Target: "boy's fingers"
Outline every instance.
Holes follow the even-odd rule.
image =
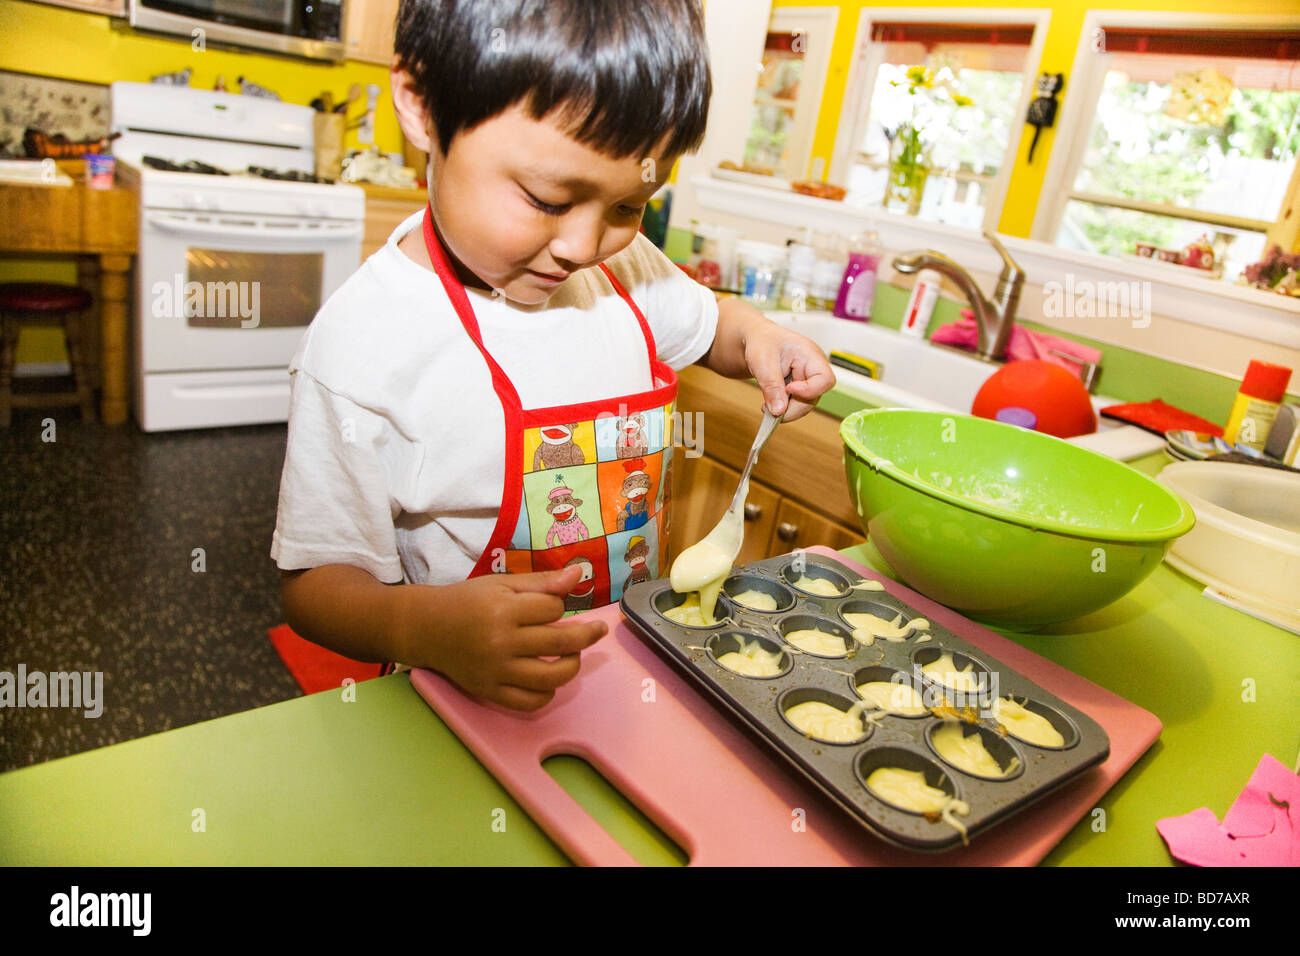
[[[783,371],[778,356],[774,353],[760,352],[756,349],[750,368],[763,394],[766,407],[776,415],[781,415],[786,409],[787,397]]]
[[[529,691],[541,692],[552,691],[573,679],[579,671],[580,663],[579,655],[571,654],[552,660],[543,660],[536,658],[518,658],[511,663],[502,675],[505,686],[517,687]]]
[[[524,658],[575,655],[593,644],[609,631],[604,621],[568,619],[566,623],[537,625],[520,629],[513,644],[513,652],[517,657]]]
[[[550,701],[554,695],[554,691],[539,692],[508,685],[501,685],[496,690],[491,699],[511,709],[522,711],[535,711]]]
[[[562,598],[556,594],[538,592],[517,594],[510,598],[510,605],[508,616],[509,622],[518,627],[524,627],[530,625],[546,625],[559,622],[565,612]]]
[[[783,417],[783,422],[788,423],[796,421],[806,415],[815,407],[815,403],[809,403],[791,398],[788,408]]]
[[[502,584],[519,593],[545,593],[563,596],[571,592],[581,578],[582,570],[581,566],[576,565],[552,571],[499,575]]]

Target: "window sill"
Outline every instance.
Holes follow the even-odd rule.
[[[1150,263],[1061,248],[1031,239],[1002,236],[998,237],[1025,272],[1028,284],[1042,286],[1049,282],[1066,283],[1066,291],[1083,283],[1149,283],[1151,310],[1156,314],[1290,348],[1300,348],[1300,298],[1288,297],[1196,275],[1170,277],[1163,263]],[[997,253],[978,231],[918,219],[875,206],[863,207],[806,196],[778,188],[724,181],[705,174],[690,178],[698,203],[704,208],[796,229],[806,226],[848,234],[869,227],[877,231],[885,248],[897,251],[924,247],[939,250],[972,272],[996,275],[1003,265]],[[1040,320],[1043,316],[1022,314],[1023,319]]]

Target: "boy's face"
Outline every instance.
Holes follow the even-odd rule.
[[[538,121],[516,106],[455,137],[444,155],[426,124],[423,138],[430,153],[430,197],[436,229],[464,284],[493,290],[520,304],[541,304],[575,271],[596,265],[631,244],[638,230],[644,206],[668,174],[672,161],[661,156],[612,158],[572,139],[554,114]],[[403,239],[402,249],[417,262],[428,264],[422,233],[416,230]],[[419,147],[420,142],[408,132],[408,138]]]

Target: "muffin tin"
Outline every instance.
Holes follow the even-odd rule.
[[[1094,720],[936,622],[897,641],[878,638],[869,646],[855,640],[843,613],[868,612],[891,621],[901,612],[904,623],[924,614],[885,591],[850,588],[864,579],[844,565],[820,555],[795,553],[735,568],[720,594],[714,627],[682,627],[662,615],[687,597],[672,590],[667,579],[643,582],[630,588],[620,601],[623,614],[649,645],[751,735],[797,770],[874,834],[908,849],[942,851],[963,845],[963,834],[939,817],[902,810],[886,802],[865,786],[869,775],[880,766],[922,771],[927,783],[966,803],[970,813],[958,817],[970,840],[1104,760],[1110,752],[1107,734]],[[851,744],[830,743],[806,736],[790,723],[784,712],[798,702],[821,701],[844,711],[861,699],[856,687],[872,680],[903,680],[922,695],[927,711],[919,716],[883,715],[869,708],[862,714],[863,736]],[[963,734],[980,733],[991,756],[1005,769],[1014,757],[1018,764],[1002,778],[980,777],[945,762],[929,741],[944,720],[960,717]],[[1012,697],[1048,720],[1065,739],[1061,747],[1036,746],[1003,732],[989,710],[993,697]],[[778,656],[776,677],[749,677],[723,667],[717,658],[740,647],[738,636]],[[815,623],[820,629],[846,637],[846,655],[829,658],[800,651],[785,641],[784,635]],[[964,696],[920,672],[947,651],[960,671],[968,664],[983,686]],[[775,596],[777,611],[746,609],[731,597],[752,588]],[[823,597],[794,587],[801,573],[833,582],[841,591],[839,597]]]

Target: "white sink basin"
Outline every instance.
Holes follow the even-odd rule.
[[[880,380],[836,366],[837,387],[858,395],[873,406],[911,408],[969,413],[980,386],[1001,367],[873,324],[839,319],[826,312],[768,312],[767,317],[810,338],[828,353],[833,349],[850,352],[883,366]],[[1131,460],[1164,448],[1164,439],[1141,429],[1098,416],[1098,433],[1070,439],[1074,443],[1121,460]],[[1090,397],[1095,410],[1118,403],[1116,399],[1100,396]]]

